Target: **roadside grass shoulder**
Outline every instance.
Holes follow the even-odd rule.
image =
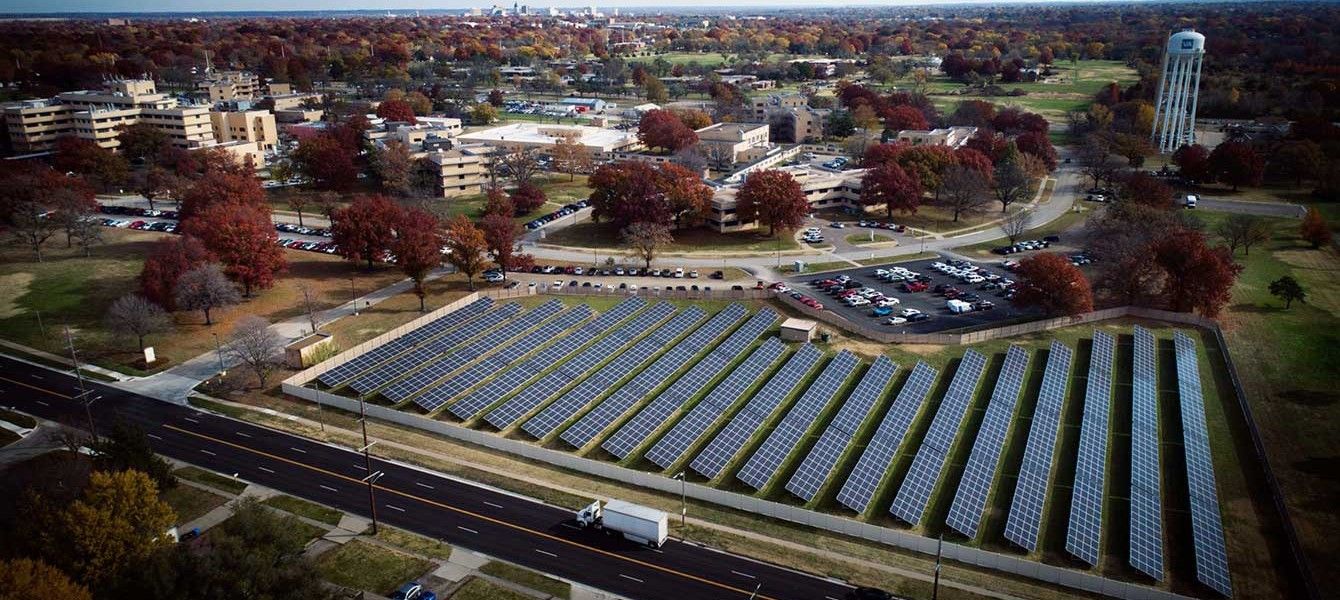
[[[703,226],[673,231],[674,241],[660,249],[662,255],[680,253],[717,251],[722,252],[770,252],[795,250],[799,248],[794,238],[784,231],[772,238],[753,231],[721,233]],[[571,247],[625,251],[625,247],[620,239],[619,232],[610,224],[585,221],[558,230],[547,235],[544,243]]]
[[[532,600],[529,596],[520,593],[516,591],[477,577],[471,577],[465,584],[460,587],[451,595],[450,600]]]
[[[491,561],[480,567],[479,571],[486,574],[519,584],[528,588],[542,592],[552,597],[566,599],[570,597],[571,589],[570,584],[544,575],[535,571],[499,561]]]
[[[185,479],[234,494],[240,494],[247,486],[246,482],[225,476],[192,466],[186,466],[176,470],[172,473],[180,478]]]
[[[339,510],[288,495],[277,495],[264,499],[262,504],[288,512],[292,514],[311,519],[331,525],[338,525],[341,519],[342,514]]]
[[[192,486],[180,484],[170,489],[161,491],[160,498],[172,507],[177,516],[177,525],[183,525],[194,520],[227,502],[228,498]]]
[[[358,540],[353,540],[320,555],[316,561],[316,569],[322,578],[336,585],[362,590],[385,596],[392,594],[399,586],[424,574],[431,568],[432,563],[388,548]]]
[[[406,551],[440,560],[446,560],[450,558],[452,551],[452,547],[444,542],[383,524],[377,529],[376,539]]]

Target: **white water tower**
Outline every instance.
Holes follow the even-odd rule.
[[[1170,35],[1164,57],[1151,142],[1164,154],[1172,153],[1182,146],[1195,143],[1195,121],[1201,68],[1205,51],[1204,46],[1205,36],[1190,29]]]

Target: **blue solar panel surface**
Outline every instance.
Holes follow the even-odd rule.
[[[1004,534],[1006,539],[1030,551],[1037,549],[1042,512],[1045,505],[1050,477],[1054,462],[1054,452],[1060,430],[1062,406],[1066,395],[1073,352],[1061,342],[1052,341],[1038,401],[1033,414],[1022,463]]]
[[[975,539],[998,468],[1005,440],[1008,436],[1030,357],[1029,351],[1014,344],[1009,349],[972,448],[969,458],[947,518],[947,525],[971,539]]]
[[[1091,565],[1098,565],[1105,498],[1106,472],[1115,350],[1115,337],[1101,331],[1095,331],[1088,371],[1079,445],[1067,534],[1066,548],[1069,553]]]
[[[858,513],[864,513],[892,464],[893,459],[914,419],[919,412],[938,374],[937,370],[920,361],[916,366],[876,430],[872,438],[837,496],[839,502]]]
[[[1163,580],[1163,535],[1159,444],[1158,400],[1155,361],[1155,338],[1146,328],[1134,326],[1134,356],[1132,396],[1130,548],[1129,559],[1132,566],[1156,580]]]
[[[478,315],[491,306],[493,302],[492,298],[484,297],[449,313],[335,367],[318,376],[319,383],[328,387],[334,387],[345,383],[357,375],[413,347],[417,344],[440,334]]]
[[[513,303],[494,308],[484,314],[419,345],[373,370],[366,372],[349,383],[349,386],[360,394],[370,393],[427,365],[440,358],[447,352],[497,326],[513,317],[522,310],[520,306]],[[421,384],[414,386],[415,390],[422,388]]]
[[[1201,382],[1195,341],[1179,330],[1174,336],[1179,392],[1190,500],[1197,579],[1226,597],[1233,595],[1226,552],[1226,544],[1223,530],[1205,414],[1204,397]]]

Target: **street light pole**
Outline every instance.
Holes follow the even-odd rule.
[[[934,570],[933,588],[932,595],[932,600],[937,600],[938,596],[938,587],[941,569],[941,560],[943,540],[943,533],[938,538],[937,547],[936,562]]]
[[[351,302],[353,306],[353,315],[358,317],[359,311],[358,312],[357,298],[355,284],[355,279],[352,275],[350,278],[351,292]]]
[[[83,379],[71,333],[67,324],[64,331],[69,349],[72,363],[80,391],[77,397],[83,402],[88,423],[90,436],[96,440],[97,436],[93,417],[91,411],[91,405],[92,401],[87,398],[90,390],[86,389],[85,383]]]
[[[380,471],[374,473],[371,468],[370,451],[372,444],[368,440],[366,422],[365,395],[361,394],[358,396],[360,408],[360,420],[362,432],[363,444],[362,450],[365,460],[365,472],[369,474],[364,479],[368,484],[369,502],[372,521],[372,532],[375,536],[378,531],[377,514],[376,510],[374,484],[381,475]]]
[[[221,347],[217,333],[211,332],[216,346],[216,352],[219,364],[219,372],[220,382],[226,375],[226,368],[222,354]]]
[[[681,529],[684,530],[686,526],[686,514],[687,510],[686,497],[686,471],[682,471],[673,476],[673,478],[681,481]]]

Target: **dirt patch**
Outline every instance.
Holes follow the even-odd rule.
[[[27,312],[27,310],[21,307],[18,302],[21,297],[26,294],[35,276],[31,273],[23,272],[18,272],[0,276],[0,286],[5,292],[0,298],[0,319],[10,318]]]

